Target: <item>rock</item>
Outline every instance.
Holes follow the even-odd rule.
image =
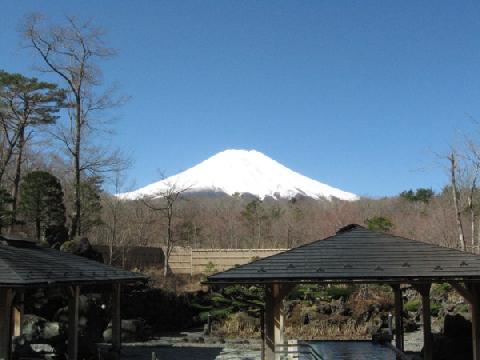
[[[468,339],[456,338],[446,337],[448,336],[434,334],[432,348],[433,346],[433,359],[438,360],[472,360],[472,343]],[[423,348],[422,353],[423,355]]]
[[[39,353],[54,353],[55,351],[55,350],[51,345],[47,344],[32,344],[31,347],[34,352]]]
[[[419,325],[412,319],[404,319],[404,331],[407,332],[413,332],[418,330],[419,329]]]
[[[61,326],[59,322],[50,322],[43,318],[38,316],[32,315],[25,315],[24,320],[22,326],[22,335],[27,342],[34,343],[41,343],[45,340],[49,340],[57,338],[62,335],[62,331]]]
[[[471,322],[467,320],[461,315],[457,314],[458,315],[446,315],[444,320],[443,335],[449,338],[462,338],[471,340],[472,334],[472,327]]]
[[[328,303],[322,303],[318,305],[317,310],[318,312],[323,314],[328,315],[332,314],[332,306]]]
[[[42,330],[41,334],[40,334],[43,339],[51,339],[57,337],[61,335],[61,328],[60,323],[56,322],[46,322]]]
[[[127,342],[132,342],[145,340],[146,336],[145,331],[145,321],[142,319],[131,319],[127,320],[121,320],[121,335],[122,341]],[[109,323],[108,327],[103,333],[104,341],[108,342],[112,342],[112,332],[111,323]]]
[[[376,343],[382,344],[391,342],[393,338],[392,334],[391,334],[386,331],[380,331],[374,334],[373,333],[372,340],[375,344]]]

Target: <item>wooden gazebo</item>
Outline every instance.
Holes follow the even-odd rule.
[[[21,323],[23,301],[28,302],[28,298],[23,300],[24,289],[33,288],[60,287],[69,289],[68,355],[68,360],[76,360],[78,355],[78,341],[79,297],[81,286],[88,285],[100,285],[110,288],[112,292],[112,344],[115,351],[120,351],[121,341],[120,294],[121,284],[145,280],[144,276],[78,256],[52,249],[38,246],[35,242],[11,236],[1,235],[0,240],[0,360],[9,360],[11,355],[12,332],[15,327],[15,318]],[[17,317],[14,314],[14,307],[16,302],[20,303],[20,312]]]
[[[471,304],[472,318],[473,360],[480,360],[480,256],[452,249],[378,232],[371,231],[359,225],[352,224],[341,229],[333,236],[223,272],[207,277],[210,285],[253,284],[265,286],[266,291],[265,308],[265,359],[275,359],[276,346],[283,344],[283,326],[284,322],[281,306],[282,301],[295,285],[302,283],[368,283],[391,284],[395,295],[395,346],[403,352],[403,333],[401,284],[410,284],[421,293],[424,324],[424,360],[432,360],[432,344],[430,310],[430,289],[432,283],[449,283]]]

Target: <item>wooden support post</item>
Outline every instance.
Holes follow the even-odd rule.
[[[72,286],[71,291],[68,307],[68,360],[77,360],[78,356],[78,336],[79,330],[79,304],[80,286]]]
[[[120,309],[121,303],[121,284],[113,284],[112,303],[112,350],[119,355],[121,350],[121,313]]]
[[[265,312],[263,307],[260,312],[260,324],[261,344],[261,359],[264,360],[265,358]]]
[[[397,350],[404,351],[404,340],[403,317],[403,305],[402,292],[399,284],[393,284],[392,287],[394,292],[395,306],[395,341]]]
[[[13,336],[17,336],[15,337],[21,336],[22,332],[22,327],[24,316],[24,293],[23,291],[21,292],[17,292],[16,299],[17,300],[15,304],[14,303],[13,314]]]
[[[472,320],[472,336],[473,356],[473,360],[480,360],[480,285],[476,284],[472,284],[468,286],[470,295],[472,300],[470,304],[471,308]]]
[[[12,325],[12,306],[14,295],[14,291],[9,288],[0,288],[0,360],[9,360],[11,355]]]
[[[281,349],[276,349],[276,345],[282,344],[284,341],[282,330],[284,322],[284,318],[282,310],[282,301],[293,287],[289,285],[272,284],[266,286],[265,313],[265,360],[275,360],[280,357],[275,354],[276,350],[283,350]]]
[[[426,284],[424,285],[420,285],[416,287],[421,295],[422,301],[422,312],[423,322],[424,344],[424,360],[432,360],[433,354],[433,340],[431,332],[431,325],[430,302],[430,292],[431,284]]]

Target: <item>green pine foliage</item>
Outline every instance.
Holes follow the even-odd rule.
[[[1,232],[3,228],[11,223],[12,216],[11,205],[13,201],[13,200],[10,194],[5,189],[1,188],[0,189],[0,232]]]
[[[369,230],[381,232],[390,232],[394,226],[393,222],[388,218],[383,216],[374,216],[374,217],[366,219],[365,222]]]
[[[19,211],[27,224],[34,225],[36,239],[40,240],[45,229],[51,226],[63,226],[66,220],[65,215],[64,196],[61,184],[57,178],[48,172],[42,171],[33,171],[26,175],[23,180],[20,187],[21,197],[19,205]]]
[[[400,197],[406,200],[413,202],[422,202],[426,204],[427,203],[433,198],[435,194],[433,190],[430,188],[419,188],[414,191],[411,189],[407,191],[402,191],[404,192],[400,193]]]
[[[102,191],[101,187],[102,183],[101,179],[97,177],[91,177],[81,182],[80,189],[80,193],[82,205],[81,217],[82,221],[81,226],[81,233],[84,234],[88,233],[93,227],[104,224],[101,218],[102,208],[100,195]]]
[[[199,311],[198,319],[203,322],[207,320],[209,314],[216,320],[225,318],[234,313],[241,312],[245,312],[254,316],[259,316],[261,310],[264,306],[263,297],[264,299],[264,291],[261,287],[250,286],[235,285],[233,286],[226,287],[216,292],[211,292],[200,304],[199,302],[192,304],[193,308]]]
[[[0,70],[0,100],[8,104],[3,107],[6,112],[6,116],[13,119],[20,117],[24,123],[22,126],[55,123],[58,118],[57,114],[61,108],[65,106],[65,90],[59,89],[57,84],[40,81],[36,78],[29,78],[17,73],[10,73]]]

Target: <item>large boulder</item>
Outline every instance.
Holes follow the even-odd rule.
[[[121,337],[122,341],[127,342],[132,342],[146,340],[145,321],[142,319],[130,319],[128,320],[121,320]],[[103,337],[105,342],[112,342],[112,323],[109,323],[108,327],[103,333]]]
[[[443,335],[450,338],[460,338],[467,339],[471,340],[472,336],[472,327],[471,322],[466,319],[462,316],[458,314],[452,315],[447,314],[444,319]]]
[[[45,341],[49,341],[54,340],[62,336],[64,332],[62,327],[59,322],[51,322],[41,317],[33,315],[25,315],[22,328],[22,336],[30,343],[44,343]]]
[[[439,335],[433,335],[433,359],[438,360],[468,360],[472,359],[472,331],[471,322],[460,315],[450,315],[446,314],[444,321],[444,327],[443,334]]]
[[[458,337],[454,338],[448,337],[443,335],[439,335],[435,334],[433,337],[433,359],[438,360],[471,360],[473,356],[472,353],[472,342],[467,339],[463,339]],[[422,355],[424,350],[422,348]]]

